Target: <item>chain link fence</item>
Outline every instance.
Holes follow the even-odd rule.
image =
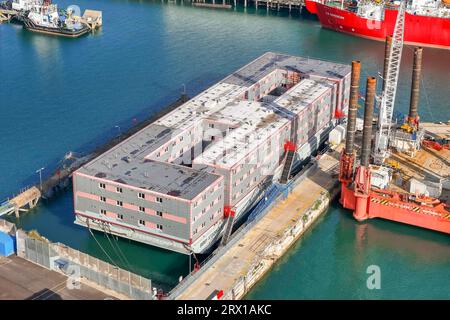
[[[80,277],[102,287],[124,295],[132,299],[145,300],[149,300],[153,299],[152,283],[150,279],[147,279],[112,265],[101,260],[59,243],[51,243],[47,241],[30,237],[20,229],[17,233],[17,252],[18,256],[49,269],[63,273],[70,277]]]

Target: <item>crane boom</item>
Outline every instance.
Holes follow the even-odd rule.
[[[402,53],[404,34],[405,16],[406,8],[405,1],[401,1],[399,7],[393,35],[387,70],[387,78],[385,79],[385,86],[382,94],[378,117],[378,125],[375,140],[375,147],[373,153],[374,162],[381,165],[388,156],[389,137],[391,128],[394,105],[396,94]]]

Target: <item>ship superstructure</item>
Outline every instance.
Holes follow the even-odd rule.
[[[313,59],[273,53],[266,53],[82,167],[73,174],[76,223],[91,228],[182,253],[204,253],[224,234],[225,227],[238,221],[261,197],[265,188],[273,182],[281,179],[290,153],[295,164],[305,160],[315,151],[347,111],[350,79],[350,66]]]
[[[11,4],[12,9],[17,10],[17,15],[15,18],[23,24],[25,28],[31,31],[41,33],[69,37],[79,37],[89,32],[92,28],[86,20],[84,16],[80,17],[77,6],[69,6],[66,11],[58,8],[57,4],[53,4],[50,0],[14,0]],[[97,24],[101,25],[101,21]]]
[[[371,39],[383,41],[387,35],[392,35],[399,10],[400,4],[405,4],[405,43],[409,44],[442,48],[446,49],[450,48],[450,1],[446,0],[442,1],[426,0],[392,1],[359,0],[349,1],[323,0],[305,0],[306,7],[309,12],[317,15],[322,26],[329,29]]]
[[[79,17],[74,17],[73,13],[70,9],[66,12],[63,13],[59,11],[57,5],[45,3],[41,5],[36,4],[23,14],[22,20],[26,28],[32,31],[41,33],[59,35],[69,37],[78,37],[89,32],[89,27],[79,21]]]

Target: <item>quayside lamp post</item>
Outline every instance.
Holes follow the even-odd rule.
[[[42,190],[42,171],[46,168],[44,167],[41,168],[37,170],[36,169],[36,173],[40,174],[39,175],[40,187],[41,192]]]

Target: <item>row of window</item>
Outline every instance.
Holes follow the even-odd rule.
[[[197,234],[199,231],[206,227],[206,222],[204,222],[193,231],[193,235]],[[216,216],[217,215],[221,215],[222,213],[222,209],[219,209],[216,213],[211,215],[209,220],[212,221],[213,221]],[[195,222],[195,218],[194,216],[194,220]]]
[[[117,206],[122,207],[123,207],[123,201],[117,200],[116,203]],[[163,212],[159,211],[156,211],[156,215],[161,217],[163,216]],[[145,207],[139,206],[139,210],[140,212],[144,212],[145,214]],[[102,202],[106,202],[106,198],[104,197],[100,197],[100,199]]]
[[[204,208],[201,213],[197,215],[194,215],[193,218],[193,222],[194,222],[201,217],[206,213],[206,211]],[[213,220],[216,213],[217,214],[222,214],[222,208],[220,208],[217,212],[211,215],[210,220]],[[211,206],[212,207],[213,203]]]
[[[212,194],[218,189],[216,188],[220,188],[222,185],[220,182],[218,186],[213,188],[210,190],[210,194]],[[207,193],[204,193],[201,200],[202,200],[202,201],[207,199]],[[194,202],[193,206],[195,209],[198,205],[198,201],[197,201],[195,202]],[[221,194],[220,196],[219,194],[218,200],[221,200],[222,198]],[[214,204],[209,205],[211,206]]]
[[[119,220],[123,220],[124,218],[123,214],[116,214],[116,218]],[[138,224],[142,226],[145,226],[145,220],[140,220],[142,219],[138,220]],[[158,230],[163,230],[163,226],[161,224],[157,224],[156,226]],[[100,209],[100,213],[103,215],[107,215],[105,214],[107,213],[105,209]]]
[[[202,225],[198,227],[193,231],[193,235],[195,235],[206,226],[206,222],[205,222],[201,224]]]
[[[138,198],[142,199],[146,199],[146,194],[141,192],[140,192],[137,194]],[[99,188],[102,189],[106,189],[106,184],[104,183],[99,183]],[[123,193],[123,189],[120,187],[116,187],[116,192],[119,193]],[[163,202],[163,198],[159,197],[156,197],[156,202],[162,203]],[[103,198],[105,197],[100,197]],[[105,199],[104,201],[106,201]]]

